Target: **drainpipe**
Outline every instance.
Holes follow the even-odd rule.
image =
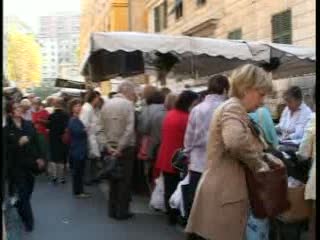
[[[130,0],[128,0],[128,19],[129,31],[132,31],[132,1]]]

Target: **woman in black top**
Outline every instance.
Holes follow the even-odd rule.
[[[24,224],[26,231],[32,231],[34,223],[33,215],[30,200],[34,186],[34,176],[39,173],[44,167],[44,162],[39,150],[39,146],[37,141],[35,129],[30,121],[23,120],[22,115],[22,109],[20,105],[17,104],[12,107],[5,130],[5,135],[7,151],[8,176],[9,184],[11,187],[11,193],[15,193],[18,195],[17,210]]]
[[[65,112],[63,104],[64,104],[64,100],[60,98],[56,99],[54,104],[55,108],[54,112],[49,116],[48,120],[49,138],[50,159],[52,162],[52,171],[53,183],[57,183],[58,178],[61,183],[65,183],[64,174],[63,175],[64,170],[64,166],[66,163],[68,151],[68,146],[62,142],[62,137],[67,127],[69,119],[69,115]]]

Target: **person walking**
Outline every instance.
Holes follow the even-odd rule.
[[[261,105],[265,97],[272,89],[272,83],[271,76],[261,68],[250,64],[246,64],[233,71],[230,77],[230,99],[223,103],[217,108],[211,121],[208,136],[207,157],[205,169],[200,179],[186,228],[188,235],[188,239],[245,240],[245,232],[249,207],[249,200],[244,168],[244,164],[253,171],[265,171],[269,170],[268,164],[264,162],[264,148],[266,147],[259,137],[253,132],[248,114],[248,112],[253,112]]]
[[[18,213],[20,216],[26,231],[33,231],[34,225],[34,218],[30,201],[34,186],[35,181],[34,176],[40,173],[43,169],[45,165],[39,147],[36,136],[36,131],[32,124],[33,122],[24,120],[22,116],[23,114],[21,105],[16,104],[12,107],[5,131],[6,135],[5,137],[7,146],[8,170],[8,174],[9,182],[14,186],[12,190],[17,194],[18,198],[16,205]]]
[[[135,87],[133,83],[128,81],[124,81],[119,86],[118,93],[113,98],[106,102],[101,112],[101,118],[102,124],[106,138],[106,148],[107,154],[117,158],[122,166],[124,177],[119,180],[110,180],[109,203],[109,216],[118,220],[124,220],[133,217],[133,215],[130,210],[131,186],[134,162],[135,144],[135,133],[134,129],[135,125],[135,113],[134,102],[136,99]]]
[[[176,150],[183,148],[183,142],[188,120],[190,110],[194,103],[198,100],[199,96],[195,92],[189,91],[183,91],[179,96],[175,105],[174,109],[168,112],[164,118],[162,125],[162,134],[161,145],[160,145],[156,163],[155,168],[163,174],[164,180],[164,185],[165,191],[164,195],[165,203],[168,215],[168,223],[172,225],[176,224],[177,222],[178,213],[177,210],[171,208],[169,204],[169,199],[176,189],[178,184],[180,180],[180,176],[178,172],[172,167],[171,162],[173,156]]]
[[[72,164],[72,187],[74,196],[78,198],[87,198],[91,196],[84,192],[83,182],[85,166],[88,153],[88,146],[87,133],[84,124],[80,121],[79,117],[81,110],[81,101],[78,99],[72,99],[69,104],[69,110],[71,117],[68,124],[68,130],[70,135],[71,141],[69,153],[70,160]]]
[[[48,121],[47,127],[49,131],[49,145],[51,165],[52,181],[54,184],[61,183],[65,184],[65,174],[64,167],[67,161],[68,146],[63,142],[62,137],[67,127],[69,119],[69,115],[65,112],[64,107],[64,100],[61,98],[57,98],[54,103],[55,109],[53,113],[49,116]]]
[[[208,131],[212,117],[217,107],[221,105],[227,98],[227,94],[229,89],[229,83],[227,78],[222,75],[216,75],[208,80],[208,94],[205,98],[204,101],[192,109],[189,118],[186,133],[184,139],[184,151],[189,160],[188,171],[189,169],[190,182],[188,186],[188,196],[185,202],[186,208],[186,217],[188,217],[191,209],[196,189],[200,178],[205,168],[206,156],[206,151]]]

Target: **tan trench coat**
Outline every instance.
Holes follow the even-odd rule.
[[[220,106],[216,111],[212,120],[209,131],[209,139],[207,147],[207,165],[199,183],[188,223],[186,229],[186,233],[195,233],[206,239],[213,240],[242,240],[244,239],[249,203],[244,169],[242,164],[246,164],[250,168],[256,170],[261,166],[263,146],[262,142],[253,135],[252,131],[249,127],[249,120],[248,115],[238,99],[231,98]]]

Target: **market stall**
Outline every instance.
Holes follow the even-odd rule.
[[[315,49],[290,45],[248,41],[240,40],[231,40],[182,36],[175,36],[146,33],[124,32],[96,32],[91,35],[90,43],[90,47],[81,66],[81,74],[90,78],[92,81],[97,82],[118,76],[126,77],[143,73],[150,74],[157,74],[162,71],[167,73],[172,76],[180,76],[196,78],[207,76],[231,70],[245,63],[252,63],[272,69],[274,79],[300,75],[315,72]]]

